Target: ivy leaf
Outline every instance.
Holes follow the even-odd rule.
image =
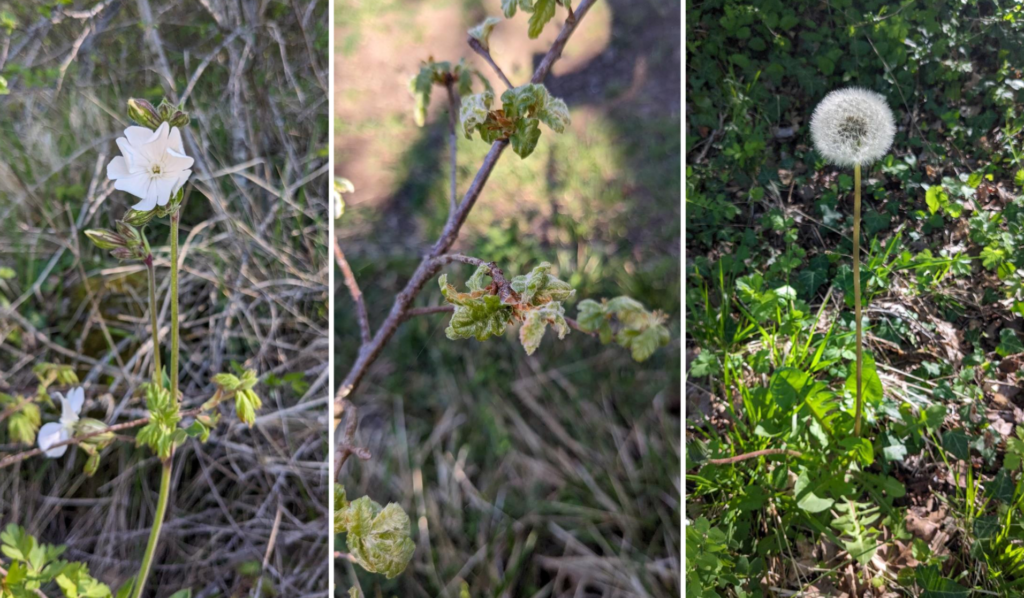
[[[514,291],[521,295],[521,303],[529,305],[541,305],[553,301],[565,301],[575,296],[575,291],[570,284],[555,277],[550,274],[551,264],[543,261],[528,274],[514,277],[510,284]]]
[[[539,345],[548,325],[552,326],[561,341],[570,330],[564,318],[564,309],[560,301],[552,301],[541,306],[527,311],[524,322],[520,329],[520,341],[527,354],[532,355]]]
[[[966,433],[961,430],[949,430],[942,435],[942,448],[948,453],[959,460],[968,461],[970,454],[970,438]]]
[[[516,121],[515,130],[510,139],[512,146],[514,152],[522,158],[528,157],[535,149],[540,137],[539,120],[535,119],[522,119]]]
[[[489,50],[489,38],[496,24],[500,23],[502,19],[495,17],[487,17],[484,21],[469,30],[468,33],[470,37],[476,39],[484,50]]]
[[[443,274],[439,279],[439,285],[444,296],[448,302],[456,306],[452,317],[446,330],[446,334],[450,340],[473,338],[482,341],[494,336],[501,335],[512,318],[512,307],[504,304],[497,295],[485,294],[481,291],[470,293],[458,293],[454,287],[447,283],[447,275]]]
[[[1015,331],[1009,328],[1003,328],[1000,332],[1000,342],[996,349],[997,354],[1004,358],[1010,355],[1024,353],[1024,346]]]

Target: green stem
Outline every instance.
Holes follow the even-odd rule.
[[[155,516],[141,566],[135,580],[132,598],[140,598],[152,563],[165,515],[170,493],[173,451],[172,455],[163,461],[160,490]]]
[[[856,164],[854,170],[854,211],[853,234],[853,274],[856,341],[856,399],[854,437],[859,437],[861,432],[862,414],[862,366],[863,362],[862,315],[860,276],[860,231],[861,209],[861,164]]]
[[[157,315],[156,291],[155,270],[152,254],[149,252],[145,260],[148,276],[148,285],[150,317],[154,357],[153,361],[154,365],[154,369],[152,379],[152,383],[158,387],[162,387],[162,373],[161,356]]]
[[[180,207],[170,215],[170,305],[171,335],[170,372],[171,397],[174,402],[178,400],[179,335],[178,272],[178,233],[180,214]]]

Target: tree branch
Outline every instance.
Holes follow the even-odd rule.
[[[357,314],[360,326],[362,342],[363,346],[371,341],[371,330],[368,315],[362,293],[349,264],[335,237],[334,248],[334,253],[336,262],[343,275],[345,284],[348,288],[349,292],[356,304]]]
[[[510,89],[514,88],[514,86],[491,57],[489,50],[484,48],[477,39],[470,37],[467,40],[470,47],[478,54],[489,64],[506,86]]]
[[[343,400],[354,391],[395,333],[417,295],[428,281],[439,271],[441,265],[436,262],[436,258],[445,254],[455,242],[463,225],[483,190],[489,177],[509,142],[505,140],[499,140],[493,143],[490,150],[456,210],[451,213],[439,238],[430,251],[422,260],[403,290],[397,295],[388,316],[368,344],[364,343],[355,362],[337,390],[334,407],[336,412],[343,410]],[[596,0],[582,0],[575,12],[566,22],[551,48],[542,59],[531,79],[531,83],[541,83],[546,77],[552,66],[560,57],[568,40]]]

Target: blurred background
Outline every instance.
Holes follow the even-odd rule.
[[[146,594],[161,597],[191,586],[194,596],[311,596],[327,594],[326,404],[329,348],[327,312],[328,65],[328,2],[324,0],[267,1],[177,0],[73,0],[53,2],[0,2],[0,320],[0,393],[15,397],[35,394],[34,366],[45,361],[72,366],[86,390],[85,414],[114,424],[145,414],[137,389],[148,377],[152,359],[144,267],[138,262],[119,263],[87,242],[83,229],[111,227],[136,200],[112,188],[104,167],[118,153],[114,141],[128,124],[124,107],[128,98],[183,100],[193,119],[185,134],[185,150],[196,160],[181,222],[182,389],[186,407],[195,407],[212,393],[212,375],[245,367],[258,371],[264,405],[252,430],[238,424],[231,405],[205,445],[189,439],[176,453],[173,495]],[[104,452],[99,471],[89,479],[81,473],[86,455],[74,449],[58,460],[33,458],[0,472],[0,526],[17,522],[49,544],[67,544],[64,559],[86,561],[96,577],[115,588],[138,570],[156,503],[161,465],[149,450],[118,441]],[[147,230],[156,258],[163,336],[169,336],[167,219],[152,221]],[[0,423],[0,455],[21,451],[7,432],[10,421]],[[54,421],[58,413],[44,406],[43,421]]]
[[[451,341],[446,338],[447,315],[421,317],[404,323],[353,397],[360,414],[358,442],[374,455],[369,461],[350,460],[339,478],[350,499],[366,495],[383,504],[396,501],[411,515],[417,551],[406,573],[389,582],[339,558],[336,566],[338,595],[357,584],[367,596],[560,596],[678,596],[680,589],[680,350],[680,7],[677,2],[599,1],[579,26],[545,84],[571,107],[572,126],[561,136],[545,128],[536,152],[525,160],[505,151],[453,250],[497,262],[508,275],[523,274],[543,260],[578,290],[566,313],[575,317],[578,300],[629,295],[668,314],[673,342],[639,365],[623,349],[573,331],[561,342],[549,332],[532,358],[525,355],[512,327],[504,339]],[[337,235],[366,297],[371,322],[375,330],[426,250],[436,240],[448,213],[447,103],[443,88],[435,88],[425,128],[416,128],[408,83],[424,60],[468,61],[501,90],[500,81],[465,43],[467,29],[501,12],[498,0],[379,1],[336,0],[336,175],[351,179],[357,191],[345,196],[346,212],[336,225]],[[499,24],[490,38],[491,54],[514,84],[526,81],[564,23],[561,9],[538,40],[528,40],[525,14]],[[359,332],[352,302],[337,271],[335,379],[342,379],[357,356]],[[458,178],[461,195],[490,146],[459,135]],[[427,285],[415,305],[442,305],[436,282]],[[469,266],[444,269],[458,287],[473,273]]]

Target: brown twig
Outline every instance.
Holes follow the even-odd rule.
[[[727,458],[717,459],[708,459],[701,464],[720,465],[725,465],[734,464],[746,460],[763,456],[769,456],[784,455],[798,458],[803,457],[803,454],[797,451],[788,449],[764,449]]]
[[[359,355],[337,390],[334,408],[337,413],[343,408],[343,400],[355,390],[366,374],[370,366],[379,356],[402,322],[413,301],[424,286],[442,267],[435,260],[450,249],[458,237],[460,230],[474,206],[503,152],[508,145],[508,140],[498,140],[493,143],[480,168],[455,211],[451,213],[439,238],[430,251],[422,260],[403,290],[398,294],[387,317],[370,342],[360,348]],[[531,83],[540,83],[545,79],[552,66],[559,58],[566,44],[579,23],[597,0],[582,0],[572,18],[567,20],[552,46],[542,59],[531,79]]]
[[[491,56],[489,50],[483,47],[477,39],[472,37],[468,37],[467,42],[471,48],[487,62],[496,73],[506,86],[510,89],[514,88],[514,86],[495,62]]]
[[[337,444],[336,459],[335,480],[339,477],[341,469],[350,456],[354,454],[362,460],[367,460],[372,457],[367,448],[355,446],[354,439],[358,424],[358,415],[356,407],[350,401],[343,401],[342,410],[336,414],[336,427],[347,412],[347,420],[341,440]]]
[[[57,448],[70,445],[76,445],[94,437],[142,426],[149,422],[149,416],[109,426],[103,429],[53,444],[49,448]],[[37,448],[9,455],[0,460],[0,470],[31,457],[43,454],[43,450]],[[204,408],[200,407],[180,412],[182,418],[195,416],[202,412]]]
[[[349,264],[335,237],[334,248],[334,253],[336,262],[343,274],[345,284],[348,288],[349,292],[356,304],[357,314],[359,320],[362,342],[363,346],[371,341],[371,332],[368,314],[366,308],[362,293]]]

